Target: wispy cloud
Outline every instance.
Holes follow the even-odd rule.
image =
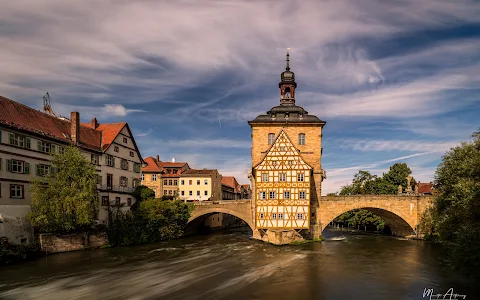
[[[433,153],[437,152],[442,153],[457,145],[460,141],[436,141],[414,140],[386,140],[364,139],[351,139],[344,139],[332,140],[331,143],[337,145],[343,148],[349,148],[354,150],[363,151],[431,151],[427,153]]]

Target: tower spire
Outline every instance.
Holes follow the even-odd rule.
[[[289,52],[290,48],[287,48],[286,61],[286,70],[288,71],[290,70],[289,63]]]

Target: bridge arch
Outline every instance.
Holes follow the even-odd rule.
[[[203,216],[208,216],[212,214],[218,213],[222,213],[232,215],[244,221],[250,228],[253,232],[254,228],[253,225],[249,217],[247,217],[237,211],[229,209],[223,208],[210,208],[206,209],[202,209],[202,210],[198,212],[194,211],[188,221],[187,224],[189,224],[194,221],[194,220]]]
[[[368,197],[343,196],[339,197],[324,197],[321,202],[320,207],[321,230],[323,231],[335,218],[346,212],[357,209],[364,209],[373,213],[382,218],[391,229],[393,235],[404,236],[415,235],[418,223],[418,202],[414,199],[391,196],[374,196]]]

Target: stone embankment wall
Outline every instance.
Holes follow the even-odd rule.
[[[74,251],[86,249],[91,248],[96,248],[104,246],[108,243],[108,239],[106,233],[100,233],[92,234],[88,235],[87,233],[80,233],[78,234],[59,235],[51,234],[40,234],[39,241],[41,246],[41,250],[48,253],[54,253]]]

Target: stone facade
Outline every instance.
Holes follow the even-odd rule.
[[[42,251],[48,253],[56,253],[73,251],[82,250],[90,248],[96,248],[101,247],[108,244],[108,239],[105,233],[100,233],[88,235],[87,233],[81,233],[77,234],[62,235],[48,234],[40,234],[39,239]]]

